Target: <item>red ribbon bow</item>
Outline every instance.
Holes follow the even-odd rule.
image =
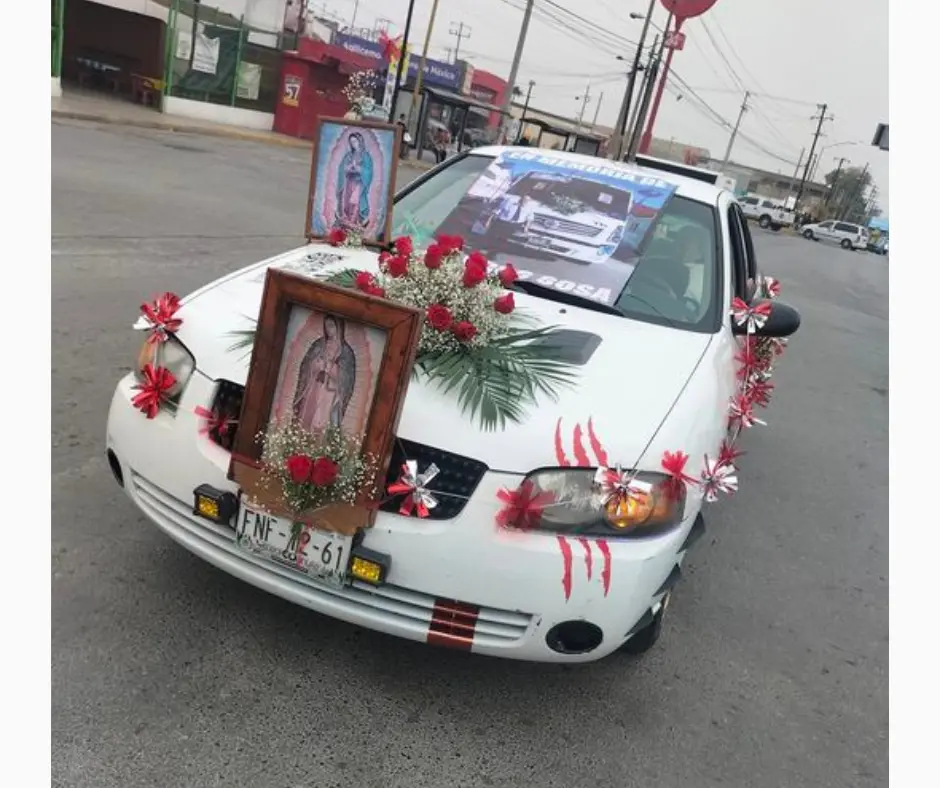
[[[379,43],[382,48],[382,56],[385,61],[391,62],[400,60],[401,54],[400,37],[393,39],[384,32],[380,34]]]
[[[161,343],[167,341],[169,333],[176,333],[182,324],[182,320],[175,316],[180,306],[180,298],[173,293],[167,292],[154,299],[153,303],[145,303],[141,305],[141,311],[144,318],[150,325],[150,334],[148,341],[152,343]]]
[[[685,467],[689,457],[686,453],[679,451],[673,452],[665,451],[661,461],[661,466],[670,477],[665,484],[667,494],[674,499],[678,499],[681,495],[685,486],[697,484],[697,480],[684,472]]]
[[[536,485],[530,480],[526,480],[515,491],[504,488],[497,492],[497,498],[506,505],[498,512],[496,520],[499,526],[506,528],[517,528],[523,530],[530,530],[538,526],[542,514],[546,506],[554,502],[554,493],[547,491],[536,492]]]
[[[219,436],[224,436],[232,425],[237,424],[237,421],[233,420],[227,416],[216,411],[197,406],[193,412],[203,420],[199,430],[199,435],[205,435],[216,430]]]
[[[148,363],[142,368],[143,381],[132,387],[140,392],[132,398],[132,404],[146,414],[148,419],[155,418],[162,403],[169,399],[169,392],[176,383],[176,379],[170,371],[164,367],[154,367]]]

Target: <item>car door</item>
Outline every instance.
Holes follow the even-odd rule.
[[[834,233],[833,228],[834,222],[830,221],[820,223],[817,227],[816,236],[822,240],[831,242],[834,237]]]

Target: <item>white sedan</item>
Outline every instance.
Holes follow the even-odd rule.
[[[504,658],[551,662],[589,662],[621,649],[636,654],[653,646],[688,548],[704,533],[703,504],[737,488],[734,440],[743,428],[759,422],[752,408],[767,403],[769,360],[753,375],[742,369],[753,349],[777,352],[799,325],[798,313],[775,299],[777,283],[759,274],[747,222],[732,194],[702,180],[629,164],[602,162],[614,175],[660,179],[676,189],[639,249],[627,249],[631,262],[614,260],[595,269],[544,252],[512,261],[525,275],[512,285],[519,310],[565,331],[567,359],[578,371],[578,384],[501,429],[485,430],[462,415],[453,398],[418,378],[409,383],[388,480],[398,477],[404,458],[438,466],[444,496],[425,518],[403,516],[396,501],[382,504],[373,527],[357,533],[352,549],[387,558],[387,572],[375,583],[335,566],[342,583],[320,580],[238,546],[239,504],[214,523],[193,511],[198,489],[240,494],[228,475],[235,422],[207,424],[207,413],[237,420],[248,372],[249,354],[232,352],[232,334],[258,313],[266,271],[273,266],[320,277],[342,267],[379,272],[376,252],[317,244],[302,246],[217,280],[181,300],[178,325],[161,352],[176,381],[176,407],[142,416],[138,388],[149,351],[145,342],[137,370],[118,382],[107,421],[106,452],[116,480],[144,515],[179,544],[230,575],[319,613],[400,637]],[[406,187],[396,198],[393,229],[426,242],[503,148],[483,147],[449,161]],[[543,516],[528,530],[499,527],[499,499],[528,481],[541,490],[575,492],[570,506]],[[553,159],[588,173],[599,160],[577,154],[552,152]],[[626,497],[611,508],[610,497],[631,484],[652,493],[646,499]],[[653,494],[680,480],[682,495],[661,498]],[[625,285],[611,287],[610,267],[620,265]]]

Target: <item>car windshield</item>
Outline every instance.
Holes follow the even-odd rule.
[[[461,235],[467,248],[482,251],[498,266],[511,262],[520,272],[520,287],[545,297],[572,300],[633,319],[694,331],[713,332],[718,324],[721,261],[716,211],[712,206],[675,195],[663,200],[662,191],[643,183],[600,182],[570,173],[500,170],[491,156],[471,155],[456,159],[440,171],[409,188],[396,200],[393,213],[393,236],[410,235],[419,247],[431,243],[438,234]]]

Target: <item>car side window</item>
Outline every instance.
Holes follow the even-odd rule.
[[[732,295],[741,298],[746,298],[747,292],[747,277],[746,246],[742,229],[742,215],[740,209],[735,205],[730,205],[727,217],[732,255],[731,275]]]

